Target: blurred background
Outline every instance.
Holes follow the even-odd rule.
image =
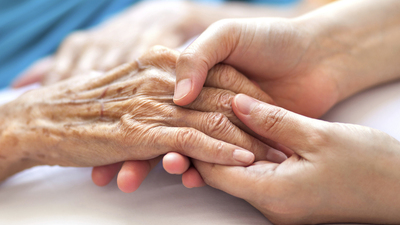
[[[64,39],[74,31],[90,29],[102,23],[117,14],[123,12],[136,15],[124,16],[130,18],[123,29],[108,29],[107,35],[114,37],[106,39],[112,42],[131,40],[130,46],[125,43],[120,44],[126,49],[137,52],[129,57],[136,57],[149,47],[156,44],[160,44],[175,48],[187,41],[190,36],[198,35],[209,25],[219,19],[235,17],[273,16],[292,17],[310,10],[325,3],[325,0],[265,0],[233,1],[211,0],[185,1],[186,6],[182,7],[175,1],[161,1],[157,2],[130,0],[15,0],[0,0],[0,89],[10,85],[14,79],[24,71],[39,59],[54,54]],[[66,45],[64,50],[59,50],[60,58],[71,57],[79,58],[78,53],[83,54],[87,44],[80,49],[74,49],[78,54],[67,54],[77,44]],[[164,39],[172,39],[172,35],[161,35],[170,32],[180,33],[179,40],[169,41]],[[144,35],[148,41],[134,41],[133,35]],[[122,57],[122,52],[111,66],[129,59]],[[191,19],[182,16],[179,10],[192,12]],[[91,36],[90,43],[100,38],[105,31]],[[42,80],[38,77],[23,81],[22,85]],[[64,67],[73,68],[79,64],[63,63]],[[92,69],[97,69],[93,63],[83,68]],[[64,68],[60,73],[71,73],[74,71]],[[97,54],[104,56],[108,52],[104,50]],[[56,66],[48,64],[47,72]],[[92,57],[92,61],[100,60],[100,56]],[[54,81],[59,80],[68,76],[64,75]],[[159,33],[155,32],[154,27],[159,28]],[[182,25],[182,21],[192,24]],[[194,12],[200,15],[193,17]],[[165,23],[165,26],[160,26],[160,23]],[[116,26],[109,23],[109,27]],[[151,29],[153,33],[145,31]],[[156,19],[162,17],[162,21]],[[55,64],[54,59],[51,63]]]

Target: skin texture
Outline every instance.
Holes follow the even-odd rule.
[[[234,98],[232,107],[238,118],[250,128],[264,137],[270,139],[288,147],[295,153],[281,164],[274,163],[267,161],[259,161],[248,167],[215,165],[193,160],[194,164],[207,184],[238,197],[246,200],[262,212],[273,224],[306,224],[348,222],[363,223],[396,224],[400,222],[399,212],[400,208],[398,191],[400,187],[400,174],[398,167],[400,160],[400,142],[380,131],[366,127],[351,124],[331,123],[302,116],[284,109],[251,98],[240,93]]]
[[[217,22],[212,25],[179,56],[177,63],[177,83],[174,95],[174,102],[179,105],[185,105],[194,100],[200,90],[208,69],[217,63],[222,62],[233,66],[259,85],[261,89],[270,95],[273,103],[286,109],[311,117],[319,117],[335,104],[344,99],[364,89],[397,79],[400,75],[400,69],[396,60],[399,56],[400,48],[399,42],[400,34],[398,27],[400,20],[398,12],[400,5],[398,1],[382,1],[378,4],[374,1],[364,1],[355,0],[336,2],[294,19],[259,18],[255,19],[238,19],[224,20]]]
[[[162,47],[154,47],[135,62],[123,65],[104,74],[94,72],[86,76],[67,80],[57,84],[28,92],[16,100],[1,107],[0,135],[1,151],[1,180],[28,167],[37,165],[92,166],[108,165],[127,160],[150,160],[139,166],[141,171],[146,171],[154,165],[162,154],[173,151],[205,161],[230,165],[248,165],[255,159],[265,159],[270,151],[277,151],[238,128],[222,113],[213,112],[218,108],[223,109],[230,108],[230,103],[235,93],[210,87],[204,91],[202,101],[195,102],[186,109],[175,105],[172,100],[175,79],[174,72],[178,52]],[[138,168],[128,163],[121,168]],[[110,165],[111,170],[116,170],[121,165]],[[230,114],[225,110],[226,115],[233,117],[231,109]],[[121,182],[121,186],[134,187]],[[214,111],[207,113],[206,108]],[[252,153],[245,149],[251,149]],[[127,176],[122,173],[121,177]]]
[[[266,15],[271,16],[294,17],[317,7],[322,3],[310,1],[305,1],[292,7],[286,8],[236,3],[226,3],[219,5],[209,5],[186,1],[144,1],[134,5],[115,17],[93,29],[75,32],[69,35],[62,43],[54,56],[51,56],[44,60],[40,60],[33,65],[14,82],[13,87],[19,87],[36,82],[44,84],[51,84],[69,77],[82,75],[91,70],[107,71],[123,63],[133,61],[154,45],[161,45],[171,48],[177,48],[205,30],[210,25],[214,22],[224,18],[257,17]]]
[[[307,116],[319,117],[335,104],[344,99],[356,93],[369,87],[397,79],[400,73],[397,60],[400,49],[398,42],[400,35],[398,27],[399,21],[399,1],[380,1],[378,5],[373,1],[355,1],[339,1],[297,18],[291,19],[264,18],[236,20],[224,20],[213,24],[193,43],[179,56],[177,63],[177,81],[186,80],[187,87],[179,88],[179,81],[175,93],[174,102],[179,105],[186,105],[195,99],[200,91],[209,70],[217,63],[222,62],[232,66],[257,83],[261,89],[270,95],[268,102]],[[164,168],[172,173],[177,173],[177,168],[188,168],[188,161],[183,157],[169,157]],[[183,174],[183,183],[188,187],[195,187],[193,183],[202,184],[201,178],[189,168],[191,176]],[[189,92],[185,97],[185,90]],[[193,82],[187,82],[188,78]]]
[[[204,93],[200,94],[197,100],[191,104],[184,107],[206,112],[220,113],[223,115],[236,126],[270,146],[274,147],[274,143],[259,136],[244,125],[237,119],[232,110],[231,106],[231,102],[236,93],[245,93],[263,101],[270,101],[270,97],[256,85],[241,74],[231,67],[224,65],[217,65],[210,71],[205,84]],[[92,178],[95,184],[102,186],[107,185],[119,171],[117,181],[120,189],[125,192],[134,192],[156,163],[152,161],[148,161],[144,163],[140,161],[131,161],[130,164],[136,164],[129,167],[121,167],[122,163],[106,166],[94,167],[92,174]],[[164,160],[164,165],[168,172],[175,173],[182,173],[182,171],[186,171],[190,164],[189,160],[181,155],[172,152],[167,154]],[[267,158],[276,162],[280,162],[286,159],[286,156],[291,154],[291,150],[283,149],[284,154],[279,151],[273,150],[268,151]],[[207,121],[207,124],[214,124],[216,130],[229,136],[232,135],[218,122]],[[219,88],[219,92],[214,94],[209,91],[210,87]],[[174,61],[178,55],[174,55]],[[179,163],[174,163],[176,159]],[[204,105],[202,102],[208,102]]]
[[[400,68],[397,61],[400,51],[400,30],[399,1],[340,1],[293,20],[258,19],[254,20],[225,20],[212,26],[181,54],[177,62],[177,84],[173,101],[180,105],[190,103],[197,95],[208,69],[218,62],[230,64],[258,83],[281,108],[249,98],[244,95],[236,95],[231,106],[238,118],[248,127],[260,135],[275,142],[278,147],[290,148],[294,153],[281,164],[259,161],[248,167],[243,167],[215,165],[193,160],[196,170],[190,167],[183,175],[183,182],[186,186],[193,187],[204,185],[201,181],[238,197],[243,198],[260,210],[268,219],[277,224],[307,224],[341,222],[400,224],[398,190],[400,186],[400,174],[397,169],[400,162],[400,142],[384,133],[370,128],[350,124],[330,123],[302,116],[286,109],[314,117],[318,117],[340,100],[369,87],[400,78]],[[185,81],[181,88],[178,81]],[[175,157],[175,163],[182,159]]]

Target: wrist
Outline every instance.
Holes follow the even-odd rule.
[[[369,0],[363,1],[339,1],[295,19],[306,31],[310,33],[313,39],[309,49],[319,61],[319,68],[331,76],[337,83],[339,95],[339,101],[367,88],[398,79],[400,78],[400,68],[397,61],[400,56],[400,30],[395,28],[400,25],[400,17],[398,13],[400,6],[400,2],[391,0],[378,2]]]
[[[10,103],[0,106],[0,151],[0,181],[1,181],[14,174],[28,168],[42,164],[33,158],[34,152],[32,148],[28,148],[26,147],[33,143],[26,143],[25,138],[24,130],[20,129],[23,127],[21,123],[23,120],[18,117],[18,113],[13,112],[14,107],[14,103]]]

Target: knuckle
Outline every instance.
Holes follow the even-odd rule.
[[[232,101],[234,97],[235,96],[231,93],[227,91],[221,91],[217,96],[217,105],[220,111],[221,112],[226,115],[232,112]]]
[[[224,87],[228,87],[236,83],[237,81],[237,77],[233,76],[235,75],[235,69],[227,65],[217,64],[210,70],[208,75],[209,77],[208,79],[214,84],[217,86]]]
[[[175,137],[174,144],[174,148],[178,150],[182,150],[184,152],[191,149],[192,146],[196,146],[198,141],[198,131],[193,128],[181,128],[183,129],[178,129],[176,134]]]
[[[230,86],[234,84],[238,80],[233,76],[234,74],[234,70],[232,67],[225,65],[219,65],[219,83],[222,85],[226,86]]]
[[[282,124],[282,122],[285,118],[287,114],[287,111],[281,108],[277,107],[274,107],[263,113],[264,117],[262,123],[263,124],[262,128],[263,128],[265,133],[275,134],[273,133],[279,133],[281,126],[285,124]]]
[[[228,132],[230,128],[230,122],[229,120],[224,114],[220,113],[211,113],[207,115],[207,117],[206,130],[211,133],[217,133],[215,132],[223,133]]]

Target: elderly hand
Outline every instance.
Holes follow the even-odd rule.
[[[45,84],[51,84],[72,76],[82,75],[91,70],[103,71],[107,71],[123,63],[130,62],[136,59],[151,47],[155,45],[163,45],[171,48],[175,48],[183,44],[192,37],[200,33],[210,24],[219,18],[213,18],[211,22],[207,19],[200,17],[200,10],[206,11],[207,7],[198,6],[194,3],[179,1],[170,2],[154,1],[149,2],[142,2],[127,10],[123,13],[117,16],[95,28],[85,31],[79,31],[71,34],[63,41],[55,56],[50,57],[44,60],[40,60],[29,69],[14,83],[13,87],[19,87],[34,82],[40,81]]]
[[[204,112],[216,113],[224,119],[228,118],[231,122],[241,129],[252,135],[257,137],[257,135],[241,123],[234,114],[231,107],[231,102],[236,93],[245,93],[265,102],[270,98],[263,91],[244,76],[231,67],[224,65],[217,65],[209,71],[204,90],[199,96],[195,102],[185,107],[187,108],[194,109]],[[139,160],[122,162],[110,165],[101,166],[93,168],[92,178],[95,184],[102,186],[107,185],[118,172],[117,182],[120,189],[125,192],[131,192],[137,189],[150,171],[160,159],[156,160],[139,161]],[[171,173],[182,173],[188,169],[190,162],[186,157],[174,152],[170,152],[165,157],[163,162],[167,171]],[[203,126],[207,126],[207,124],[225,135],[230,136],[232,135],[231,131],[223,127],[221,123],[217,121],[209,120],[211,121],[204,122]],[[285,154],[272,149],[268,151],[267,158],[275,162],[280,162],[286,159]],[[269,140],[261,140],[270,145],[274,145]],[[165,54],[159,58],[166,57],[172,57]],[[226,82],[229,77],[233,82]]]
[[[2,148],[0,152],[3,168],[0,180],[27,167],[37,165],[86,166],[101,166],[127,160],[150,160],[168,152],[174,151],[201,160],[230,165],[249,165],[255,159],[265,159],[269,151],[277,151],[247,134],[234,125],[222,113],[206,112],[182,108],[173,104],[172,99],[175,78],[174,73],[175,63],[178,53],[162,47],[156,47],[144,55],[136,62],[123,65],[105,74],[95,73],[82,77],[67,80],[54,85],[28,92],[16,100],[1,107],[1,137],[0,141]],[[215,102],[215,98],[193,103],[192,109],[205,109]],[[213,88],[204,91],[203,96],[226,96],[226,91]],[[251,149],[252,153],[244,149]]]
[[[305,117],[278,107],[258,101],[245,95],[239,94],[234,98],[232,106],[235,113],[242,122],[260,135],[293,150],[294,154],[281,164],[265,161],[259,161],[248,167],[216,165],[194,160],[194,164],[207,184],[231,194],[244,199],[261,211],[270,221],[276,224],[308,224],[346,222],[361,223],[396,224],[400,223],[400,197],[397,193],[400,189],[400,173],[398,167],[400,163],[400,142],[380,131],[358,125],[331,123]]]
[[[161,45],[172,48],[177,48],[205,30],[211,23],[224,18],[230,18],[267,16],[293,17],[320,5],[308,1],[286,8],[245,4],[235,3],[228,3],[213,5],[201,4],[188,1],[142,1],[124,12],[97,27],[89,30],[72,33],[62,43],[55,56],[38,61],[19,77],[14,83],[13,87],[20,87],[31,83],[38,82],[49,84],[77,75],[82,75],[91,70],[106,71],[124,63],[133,61],[151,47],[155,45]]]

